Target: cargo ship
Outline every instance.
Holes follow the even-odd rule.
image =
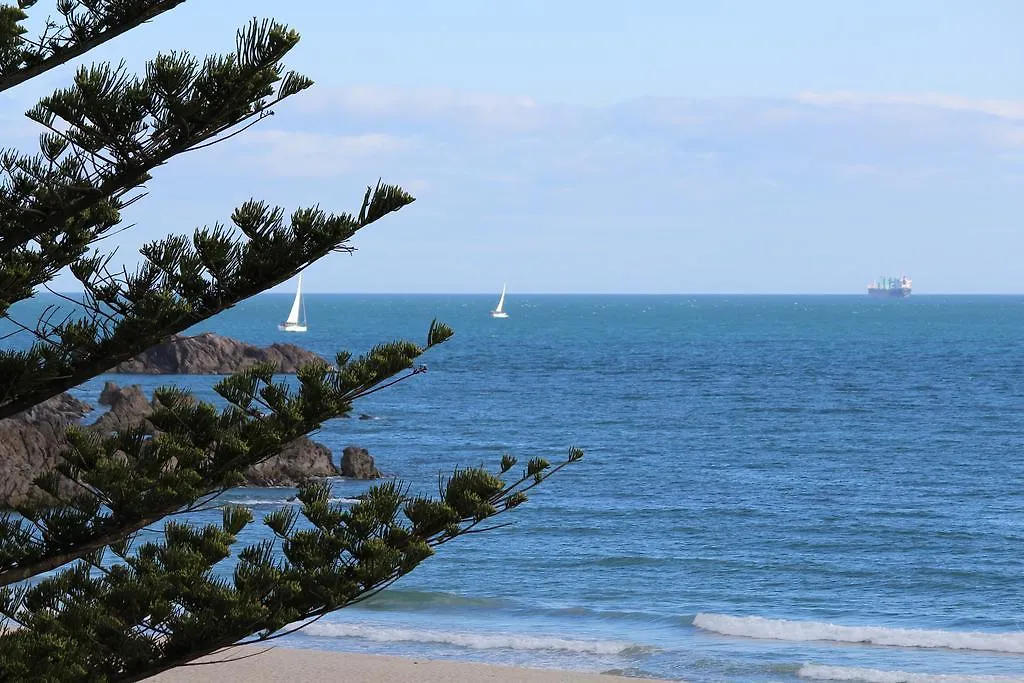
[[[902,274],[899,278],[885,277],[879,278],[876,282],[869,284],[867,290],[869,295],[879,297],[889,297],[902,298],[911,295],[912,283],[910,278]]]

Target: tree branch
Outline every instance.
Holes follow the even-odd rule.
[[[30,65],[17,68],[11,73],[0,75],[0,92],[7,90],[80,56],[110,40],[117,37],[171,9],[185,2],[185,0],[157,0],[136,15],[122,18],[103,31],[87,39],[56,50],[48,57]]]

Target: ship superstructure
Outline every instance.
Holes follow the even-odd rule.
[[[904,274],[897,278],[893,277],[882,277],[873,283],[868,285],[868,294],[872,296],[901,298],[909,296],[912,290],[912,280]]]

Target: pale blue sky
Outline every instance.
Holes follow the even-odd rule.
[[[231,47],[234,29],[253,15],[275,17],[299,29],[304,39],[287,64],[316,79],[317,88],[278,108],[276,116],[230,142],[176,161],[157,173],[151,195],[128,216],[138,226],[118,239],[126,261],[144,240],[226,218],[234,206],[252,195],[291,207],[313,202],[334,210],[355,210],[363,187],[378,177],[403,184],[419,198],[414,205],[357,235],[355,256],[334,255],[308,269],[307,284],[313,291],[488,292],[508,281],[510,292],[859,292],[876,275],[909,272],[918,292],[1024,292],[1024,83],[1023,2],[895,0],[848,3],[805,1],[470,3],[369,3],[190,0],[180,8],[90,55],[94,59],[124,58],[136,66],[158,49],[221,50]],[[32,130],[9,116],[69,77],[67,68],[0,99],[4,142],[29,147]]]

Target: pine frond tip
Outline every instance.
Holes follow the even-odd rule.
[[[285,76],[279,88],[278,96],[282,99],[289,97],[310,87],[314,84],[314,80],[290,70]]]
[[[549,463],[545,458],[535,457],[530,460],[527,466],[526,477],[535,476],[541,473],[550,467]]]
[[[431,324],[428,332],[427,343],[428,348],[445,342],[455,334],[452,328],[434,318]]]
[[[242,506],[232,505],[226,505],[222,511],[222,523],[225,531],[234,536],[241,532],[253,519],[252,511],[248,508]]]
[[[384,184],[379,180],[375,189],[368,186],[359,215],[359,223],[361,227],[372,223],[388,214],[396,211],[413,202],[415,198],[396,185]]]

